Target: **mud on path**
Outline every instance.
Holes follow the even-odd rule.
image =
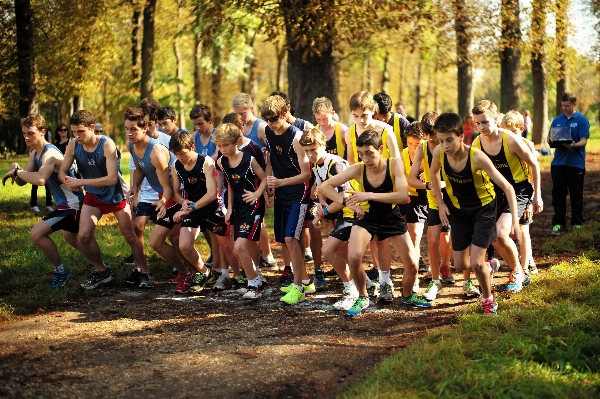
[[[269,284],[262,299],[256,302],[243,301],[234,291],[214,293],[207,290],[199,295],[176,296],[172,293],[173,285],[160,281],[154,290],[127,289],[119,284],[104,287],[71,303],[0,325],[0,397],[17,398],[97,398],[106,397],[151,398],[218,397],[287,398],[334,397],[371,370],[380,359],[401,349],[433,329],[453,324],[457,310],[477,300],[462,296],[462,277],[456,272],[456,285],[444,285],[444,291],[431,310],[423,311],[404,308],[397,297],[390,305],[372,303],[364,315],[353,319],[329,309],[341,294],[342,286],[338,278],[328,277],[329,287],[296,306],[290,307],[279,301],[278,272],[265,271]],[[536,216],[532,229],[534,254],[542,273],[549,263],[539,257],[542,244],[550,238],[552,212],[550,175],[547,169],[542,176],[545,213]],[[600,208],[600,200],[597,188],[600,182],[600,155],[588,154],[585,197],[585,214],[594,219]],[[395,256],[393,267],[396,295],[400,295],[401,264]],[[494,283],[504,282],[507,274],[504,268]],[[425,242],[421,251],[427,263]],[[427,286],[422,281],[421,292]]]

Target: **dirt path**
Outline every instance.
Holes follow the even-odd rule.
[[[265,272],[270,286],[260,302],[243,302],[233,290],[216,294],[209,292],[185,297],[172,294],[173,286],[163,281],[153,291],[130,290],[118,286],[103,288],[77,302],[0,325],[0,397],[17,398],[86,398],[119,397],[137,398],[232,397],[275,398],[334,397],[369,371],[383,357],[391,354],[423,336],[428,330],[452,324],[457,310],[476,299],[465,300],[462,294],[462,279],[456,272],[457,285],[444,287],[444,292],[430,311],[418,311],[401,307],[398,297],[389,305],[373,304],[363,316],[353,319],[329,309],[343,287],[338,279],[329,278],[329,288],[295,307],[282,306],[275,272]],[[543,172],[543,189],[546,211],[536,217],[532,230],[534,254],[539,264],[539,250],[550,235],[552,210],[550,194],[551,184],[549,172]],[[600,155],[588,155],[585,214],[591,217],[600,210],[600,200],[596,188],[600,180]],[[400,265],[394,261],[395,285],[399,296]],[[507,275],[504,271],[495,282],[503,282]]]

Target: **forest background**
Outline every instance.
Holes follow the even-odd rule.
[[[403,101],[409,115],[418,118],[428,110],[450,111],[465,115],[476,101],[485,98],[495,101],[502,110],[532,110],[534,143],[544,144],[549,121],[560,112],[560,97],[566,90],[577,94],[577,108],[593,122],[600,117],[600,47],[598,41],[600,0],[495,0],[390,0],[351,2],[340,0],[205,0],[0,0],[0,146],[5,151],[22,153],[26,150],[20,133],[19,118],[33,112],[43,113],[52,129],[67,121],[74,109],[89,109],[111,137],[123,144],[123,111],[148,96],[177,111],[179,126],[193,129],[187,114],[196,103],[210,104],[215,126],[223,115],[231,111],[230,100],[237,92],[247,92],[254,98],[257,109],[273,90],[287,91],[298,116],[312,121],[311,101],[318,96],[329,96],[343,123],[349,121],[348,99],[355,91],[386,92],[396,101]]]

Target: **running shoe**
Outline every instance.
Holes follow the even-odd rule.
[[[533,258],[530,258],[528,264],[529,271],[531,275],[539,274],[538,273],[539,271]]]
[[[51,206],[47,206],[46,209],[48,212],[53,212],[54,210],[55,209]]]
[[[262,284],[266,284],[267,282],[266,278],[263,275],[259,267],[257,270],[257,272],[258,276]]]
[[[148,274],[143,274],[138,287],[141,288],[154,288],[154,276],[150,273],[146,273]]]
[[[121,264],[125,265],[129,265],[131,266],[135,264],[134,259],[134,258],[133,254],[131,254],[127,257],[122,259]]]
[[[134,285],[139,286],[140,283],[142,278],[142,272],[135,268],[134,268],[130,276],[126,278],[124,282],[129,285]]]
[[[232,283],[230,278],[229,277],[229,276],[222,275],[217,278],[217,279],[213,285],[212,289],[216,291],[222,291],[228,289],[232,287]]]
[[[419,292],[420,287],[419,286],[420,282],[418,277],[417,277],[413,286],[412,291],[413,292],[418,294]]]
[[[327,286],[327,282],[324,276],[324,273],[322,269],[315,269],[314,274],[314,279],[315,285],[317,290],[321,290],[326,288]]]
[[[81,287],[87,289],[93,289],[97,287],[102,284],[105,284],[113,280],[115,276],[114,272],[109,265],[104,272],[99,272],[96,270],[93,271],[87,281],[81,284]]]
[[[344,289],[342,295],[341,299],[332,305],[333,310],[343,311],[347,311],[351,308],[358,296],[356,292],[352,292],[352,291],[348,289]]]
[[[213,259],[212,252],[206,262],[204,262],[204,265],[209,268],[212,268],[213,264]]]
[[[207,269],[207,274],[200,272],[196,272],[193,277],[191,282],[190,289],[192,291],[197,292],[201,292],[210,281],[212,281],[210,274]]]
[[[497,290],[500,292],[504,292],[508,294],[511,294],[519,292],[522,290],[522,281],[523,279],[519,277],[518,273],[511,271],[509,274],[509,278],[507,283],[498,285]]]
[[[486,261],[490,267],[490,286],[494,285],[493,284],[493,279],[494,273],[496,273],[498,271],[500,264],[499,260],[495,258],[493,258],[491,259]]]
[[[41,212],[38,206],[34,206],[31,208],[33,212],[38,213],[40,213]]]
[[[177,268],[174,267],[172,270],[172,274],[170,280],[169,278],[169,282],[173,284],[177,284],[178,282],[177,278],[178,278],[179,273],[177,269]]]
[[[441,278],[443,282],[451,284],[455,284],[455,280],[452,274],[452,272],[449,266],[442,266],[440,269]]]
[[[242,297],[244,299],[257,299],[261,297],[262,297],[262,293],[260,291],[261,287],[257,286],[248,285],[246,291]]]
[[[305,300],[305,293],[300,291],[300,290],[296,285],[292,285],[288,293],[279,300],[288,304],[293,305],[294,305]]]
[[[428,268],[428,267],[425,263],[422,257],[420,257],[419,260],[419,267],[418,271],[421,272],[427,272]]]
[[[478,309],[478,312],[489,315],[495,315],[497,314],[498,304],[493,297],[490,299],[484,300],[483,299],[481,308]]]
[[[566,230],[565,231],[565,227],[559,224],[557,224],[553,226],[551,234],[556,236],[564,234]]]
[[[576,224],[572,226],[573,230],[578,230],[582,229],[583,226],[580,224]]]
[[[174,288],[174,293],[181,294],[189,292],[191,283],[194,275],[190,272],[189,272],[185,274],[178,274],[177,279],[177,285],[175,289]]]
[[[469,279],[464,283],[463,288],[463,293],[468,297],[479,297],[481,294],[479,290],[475,285],[471,279]]]
[[[392,284],[388,282],[382,282],[384,283],[380,283],[380,288],[379,301],[391,302],[392,301],[394,297],[393,296],[394,289],[393,284]]]
[[[53,273],[53,277],[51,282],[49,286],[49,288],[54,289],[59,288],[63,286],[72,278],[72,274],[67,270],[65,268],[65,272],[61,272],[56,270]]]
[[[362,310],[366,309],[369,305],[369,298],[365,297],[360,297],[356,298],[353,304],[348,310],[347,314],[350,316],[357,316],[361,314]]]
[[[248,282],[245,276],[241,273],[231,279],[231,283],[237,288],[246,287],[248,283]]]
[[[274,259],[270,261],[261,254],[260,257],[259,267],[268,267],[272,269],[273,270],[278,270],[278,268],[277,261]]]
[[[417,295],[413,293],[407,298],[406,299],[403,295],[401,300],[404,305],[416,307],[421,308],[429,308],[432,306],[431,305],[427,300],[422,297]]]
[[[367,287],[367,292],[369,297],[378,297],[380,293],[380,285],[378,282],[374,281],[372,281],[372,285],[369,287]]]
[[[280,279],[280,283],[284,283],[290,279],[291,276],[293,279],[293,274],[291,266],[287,265],[289,266],[285,266],[282,272]]]
[[[426,272],[426,273],[423,278],[425,280],[431,280],[433,276],[432,275],[432,271],[430,266],[429,266]]]
[[[379,269],[378,269],[374,267],[373,268],[366,272],[367,276],[372,280],[378,280],[379,278]]]
[[[308,284],[301,283],[305,294],[311,294],[316,292],[316,288],[315,283],[312,281]],[[288,293],[294,285],[293,280],[292,281],[292,282],[286,286],[282,286],[280,289],[281,292]]]
[[[528,287],[532,282],[531,277],[528,275],[526,275],[524,279],[522,284],[523,288]]]
[[[432,301],[436,299],[437,295],[442,293],[443,291],[442,285],[441,282],[436,282],[432,280],[423,294],[423,298],[424,298],[429,301]]]
[[[314,260],[312,254],[305,254],[304,259],[304,263],[314,263]]]

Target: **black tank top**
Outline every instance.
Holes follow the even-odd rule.
[[[377,187],[372,186],[367,177],[367,169],[363,163],[362,170],[362,187],[364,188],[364,192],[381,193],[387,193],[394,192],[394,183],[390,171],[390,166],[391,158],[386,158],[386,174],[382,183]],[[387,203],[376,201],[368,201],[369,205],[368,212],[372,214],[387,214],[396,207],[396,204]]]
[[[227,195],[233,195],[233,210],[238,217],[252,215],[258,212],[264,214],[264,208],[265,206],[263,196],[260,196],[255,204],[250,204],[242,200],[245,190],[252,192],[256,192],[260,185],[260,181],[253,171],[251,165],[254,157],[247,153],[243,152],[242,158],[239,164],[235,167],[231,167],[229,159],[223,156],[220,159],[222,170],[227,181],[231,186],[231,192]]]
[[[199,154],[196,163],[192,169],[188,171],[178,159],[175,163],[175,168],[180,180],[184,184],[184,188],[187,193],[187,198],[191,201],[196,202],[207,193],[206,178],[204,171],[204,163],[206,158],[207,157]],[[218,200],[217,199],[198,210],[202,212],[215,212],[218,208]]]

